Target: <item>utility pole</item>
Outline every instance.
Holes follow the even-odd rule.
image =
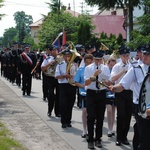
[[[84,5],[83,7],[84,3],[82,1],[81,6],[81,12],[83,15],[84,10],[83,12]]]
[[[73,0],[73,4],[74,12],[74,18],[75,16],[75,0]]]

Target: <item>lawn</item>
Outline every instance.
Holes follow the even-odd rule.
[[[17,141],[13,138],[13,134],[6,128],[4,124],[0,122],[0,150],[24,150],[23,146]]]

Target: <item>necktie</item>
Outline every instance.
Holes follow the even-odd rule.
[[[96,88],[99,89],[101,88],[98,86],[98,76],[96,76]],[[97,68],[95,69],[98,69],[98,65]]]
[[[150,65],[148,68],[148,73],[150,73]]]

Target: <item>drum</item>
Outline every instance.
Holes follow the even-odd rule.
[[[150,118],[150,73],[148,73],[145,77],[142,84],[140,91],[139,98],[139,115],[144,118],[146,119]]]

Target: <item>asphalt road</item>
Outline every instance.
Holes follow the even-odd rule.
[[[5,78],[1,77],[0,78],[1,80],[6,83],[6,85],[10,87],[21,99],[23,101],[42,119],[45,124],[46,124],[52,129],[67,143],[75,150],[84,150],[88,149],[87,147],[87,143],[85,139],[81,138],[82,129],[81,114],[81,109],[77,108],[75,103],[73,110],[72,123],[72,128],[70,128],[62,129],[61,126],[60,119],[55,117],[54,113],[53,113],[51,118],[47,117],[47,102],[44,102],[42,99],[42,81],[40,80],[33,79],[32,84],[32,89],[31,96],[22,96],[22,92],[20,87],[19,89],[16,85],[13,85],[6,80]],[[128,139],[130,143],[130,145],[128,146],[123,145],[118,147],[118,146],[115,145],[115,137],[110,137],[112,138],[107,137],[107,119],[105,114],[105,117],[103,129],[103,133],[102,142],[103,148],[100,149],[105,150],[131,150],[132,148],[133,127],[134,121],[135,123],[134,118],[132,118],[130,128],[130,130],[128,134]],[[115,131],[116,126],[116,122],[114,128]]]

